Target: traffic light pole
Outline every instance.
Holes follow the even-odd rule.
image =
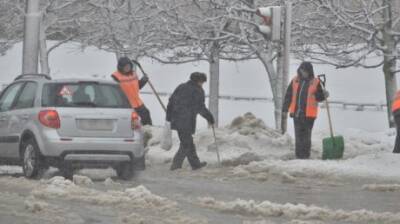
[[[40,10],[40,0],[26,0],[26,9],[24,35],[23,47],[22,74],[31,74],[38,73],[39,44],[39,35],[41,15]]]
[[[287,87],[289,80],[290,64],[290,60],[291,34],[292,12],[292,4],[290,1],[286,1],[285,6],[285,13],[283,43],[283,48],[281,52],[282,52],[283,56],[281,59],[283,60],[282,65],[282,73],[279,75],[282,75],[282,80],[283,88],[282,86],[283,95],[282,95],[284,98]],[[285,133],[287,129],[287,115],[286,117],[282,116],[281,125],[282,133]]]

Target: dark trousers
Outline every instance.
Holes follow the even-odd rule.
[[[175,155],[173,159],[173,163],[171,167],[171,168],[176,169],[181,168],[185,158],[187,157],[188,161],[192,168],[196,168],[200,166],[200,161],[198,157],[194,143],[192,134],[184,131],[178,131],[178,135],[180,140],[180,146],[178,151]]]
[[[394,117],[397,129],[397,134],[394,148],[393,153],[400,153],[400,114],[396,115]]]
[[[311,145],[312,130],[314,123],[315,119],[301,118],[296,118],[295,116],[294,120],[295,136],[295,150],[296,158],[301,159],[310,159]]]
[[[142,125],[152,125],[152,121],[151,117],[150,112],[145,105],[143,105],[137,108],[135,108],[135,110],[138,114],[140,116]]]

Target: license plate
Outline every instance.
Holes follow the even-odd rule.
[[[100,119],[102,120],[96,119],[78,119],[77,121],[77,125],[79,129],[83,130],[87,130],[104,131],[112,131],[114,127],[114,120],[110,120]]]

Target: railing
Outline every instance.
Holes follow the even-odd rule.
[[[329,102],[332,107],[339,108],[346,110],[362,111],[366,110],[383,111],[386,109],[387,105],[383,103],[359,103],[355,102],[335,101],[335,100]],[[258,97],[240,96],[226,95],[222,95],[218,98],[223,100],[238,101],[250,101],[269,102],[273,102],[273,98],[271,97]],[[162,92],[157,93],[161,96],[169,97],[172,93]],[[151,95],[154,93],[148,91],[144,91],[140,94]],[[325,107],[324,104],[319,105],[323,108]]]

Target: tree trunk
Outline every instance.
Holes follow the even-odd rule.
[[[282,120],[283,95],[281,94],[283,93],[282,89],[282,85],[278,85],[278,83],[282,83],[282,77],[277,75],[277,73],[275,69],[270,55],[261,52],[266,50],[264,49],[259,49],[258,53],[258,57],[261,61],[263,63],[264,67],[266,70],[269,78],[270,84],[272,90],[274,105],[275,127],[277,130],[281,130]]]
[[[393,28],[392,25],[393,13],[392,9],[394,5],[392,5],[394,1],[388,0],[383,1],[387,7],[384,11],[383,17],[385,21],[388,21],[385,26],[382,32],[383,36],[383,45],[386,46],[386,50],[384,52],[384,61],[383,70],[385,78],[386,97],[387,103],[387,110],[389,125],[389,127],[394,127],[395,125],[391,108],[394,97],[397,90],[397,82],[395,73],[396,69],[397,51],[396,41],[394,35],[390,34]]]
[[[39,42],[40,52],[39,50],[40,56],[40,63],[41,73],[49,75],[50,73],[49,59],[47,49],[47,39],[45,31],[45,25],[43,19],[42,20],[40,26]]]
[[[210,72],[209,91],[209,108],[215,119],[215,126],[218,127],[219,123],[219,91],[220,69],[220,64],[219,51],[218,46],[214,44],[213,48],[211,49],[211,53],[209,59]]]
[[[386,99],[387,101],[387,110],[389,125],[389,127],[394,127],[395,125],[394,120],[391,109],[393,99],[397,90],[397,81],[395,73],[396,67],[396,61],[395,57],[391,56],[384,56],[384,61],[383,70],[385,78]]]

